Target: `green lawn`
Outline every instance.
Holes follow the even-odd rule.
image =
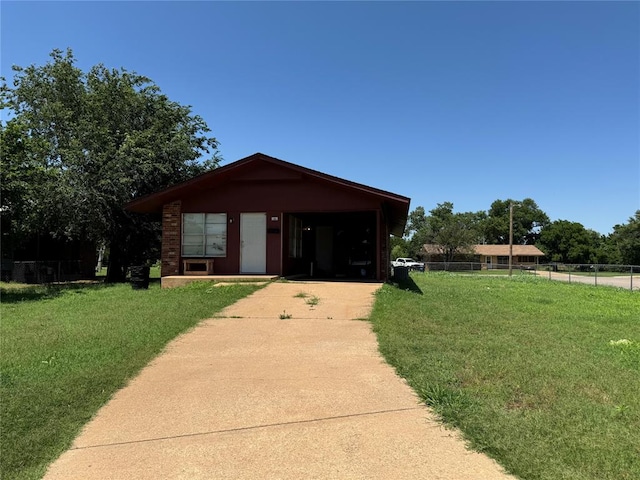
[[[399,288],[386,284],[378,294],[371,319],[384,356],[446,423],[459,427],[474,449],[485,452],[522,479],[640,479],[640,292],[553,282],[524,275],[509,278],[429,273],[411,275],[412,280]]]
[[[0,479],[36,479],[42,476],[48,464],[67,448],[80,429],[109,398],[164,348],[170,340],[218,311],[259,288],[251,285],[238,285],[214,288],[211,284],[195,283],[183,288],[161,290],[158,283],[153,283],[149,290],[134,290],[127,284],[112,286],[100,284],[58,286],[23,286],[4,284],[0,285],[1,303],[0,343],[2,355],[0,360],[2,409],[0,413],[1,431]]]
[[[465,270],[454,273],[469,274],[485,276],[508,276],[509,273],[508,269],[491,269],[487,270]],[[512,268],[512,276],[523,275],[535,275],[535,272],[532,270],[523,270],[516,268]]]

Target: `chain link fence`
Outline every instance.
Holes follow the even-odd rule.
[[[640,266],[636,265],[579,264],[548,263],[535,265],[512,265],[512,274],[524,274],[535,275],[552,280],[606,286],[611,286],[633,290],[640,290]],[[501,264],[491,264],[476,262],[425,262],[425,271],[438,271],[461,272],[484,274],[508,275],[509,266]]]
[[[83,265],[81,261],[14,261],[7,265],[7,270],[3,269],[2,275],[3,279],[21,283],[34,284],[38,284],[69,281],[75,281],[83,279],[92,278],[95,272],[88,271],[87,267]]]

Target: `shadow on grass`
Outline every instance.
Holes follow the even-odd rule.
[[[73,282],[62,284],[43,284],[23,286],[16,287],[12,286],[6,287],[0,287],[0,303],[11,303],[28,302],[56,298],[65,292],[84,293],[90,290],[94,290],[106,288],[112,285],[99,282],[85,283],[80,283]]]
[[[97,281],[57,283],[55,284],[35,284],[31,285],[6,283],[0,287],[0,303],[15,303],[29,301],[36,301],[58,297],[64,292],[70,292],[82,294],[88,291],[107,288],[118,285],[122,285],[122,283],[104,283],[104,279],[98,279]],[[149,285],[161,285],[161,279],[159,278],[149,278]],[[123,284],[131,284],[128,281]]]
[[[423,296],[423,293],[419,286],[417,285],[411,277],[403,280],[393,280],[392,285],[398,289],[410,291],[418,294]]]

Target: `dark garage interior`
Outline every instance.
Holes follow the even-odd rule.
[[[345,212],[343,213],[289,213],[288,218],[288,240],[284,246],[283,257],[288,260],[287,275],[301,275],[315,278],[330,279],[372,279],[376,277],[376,212]]]

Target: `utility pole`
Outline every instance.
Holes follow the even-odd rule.
[[[513,276],[512,275],[512,268],[513,246],[513,209],[514,205],[511,201],[509,208],[509,277]]]

